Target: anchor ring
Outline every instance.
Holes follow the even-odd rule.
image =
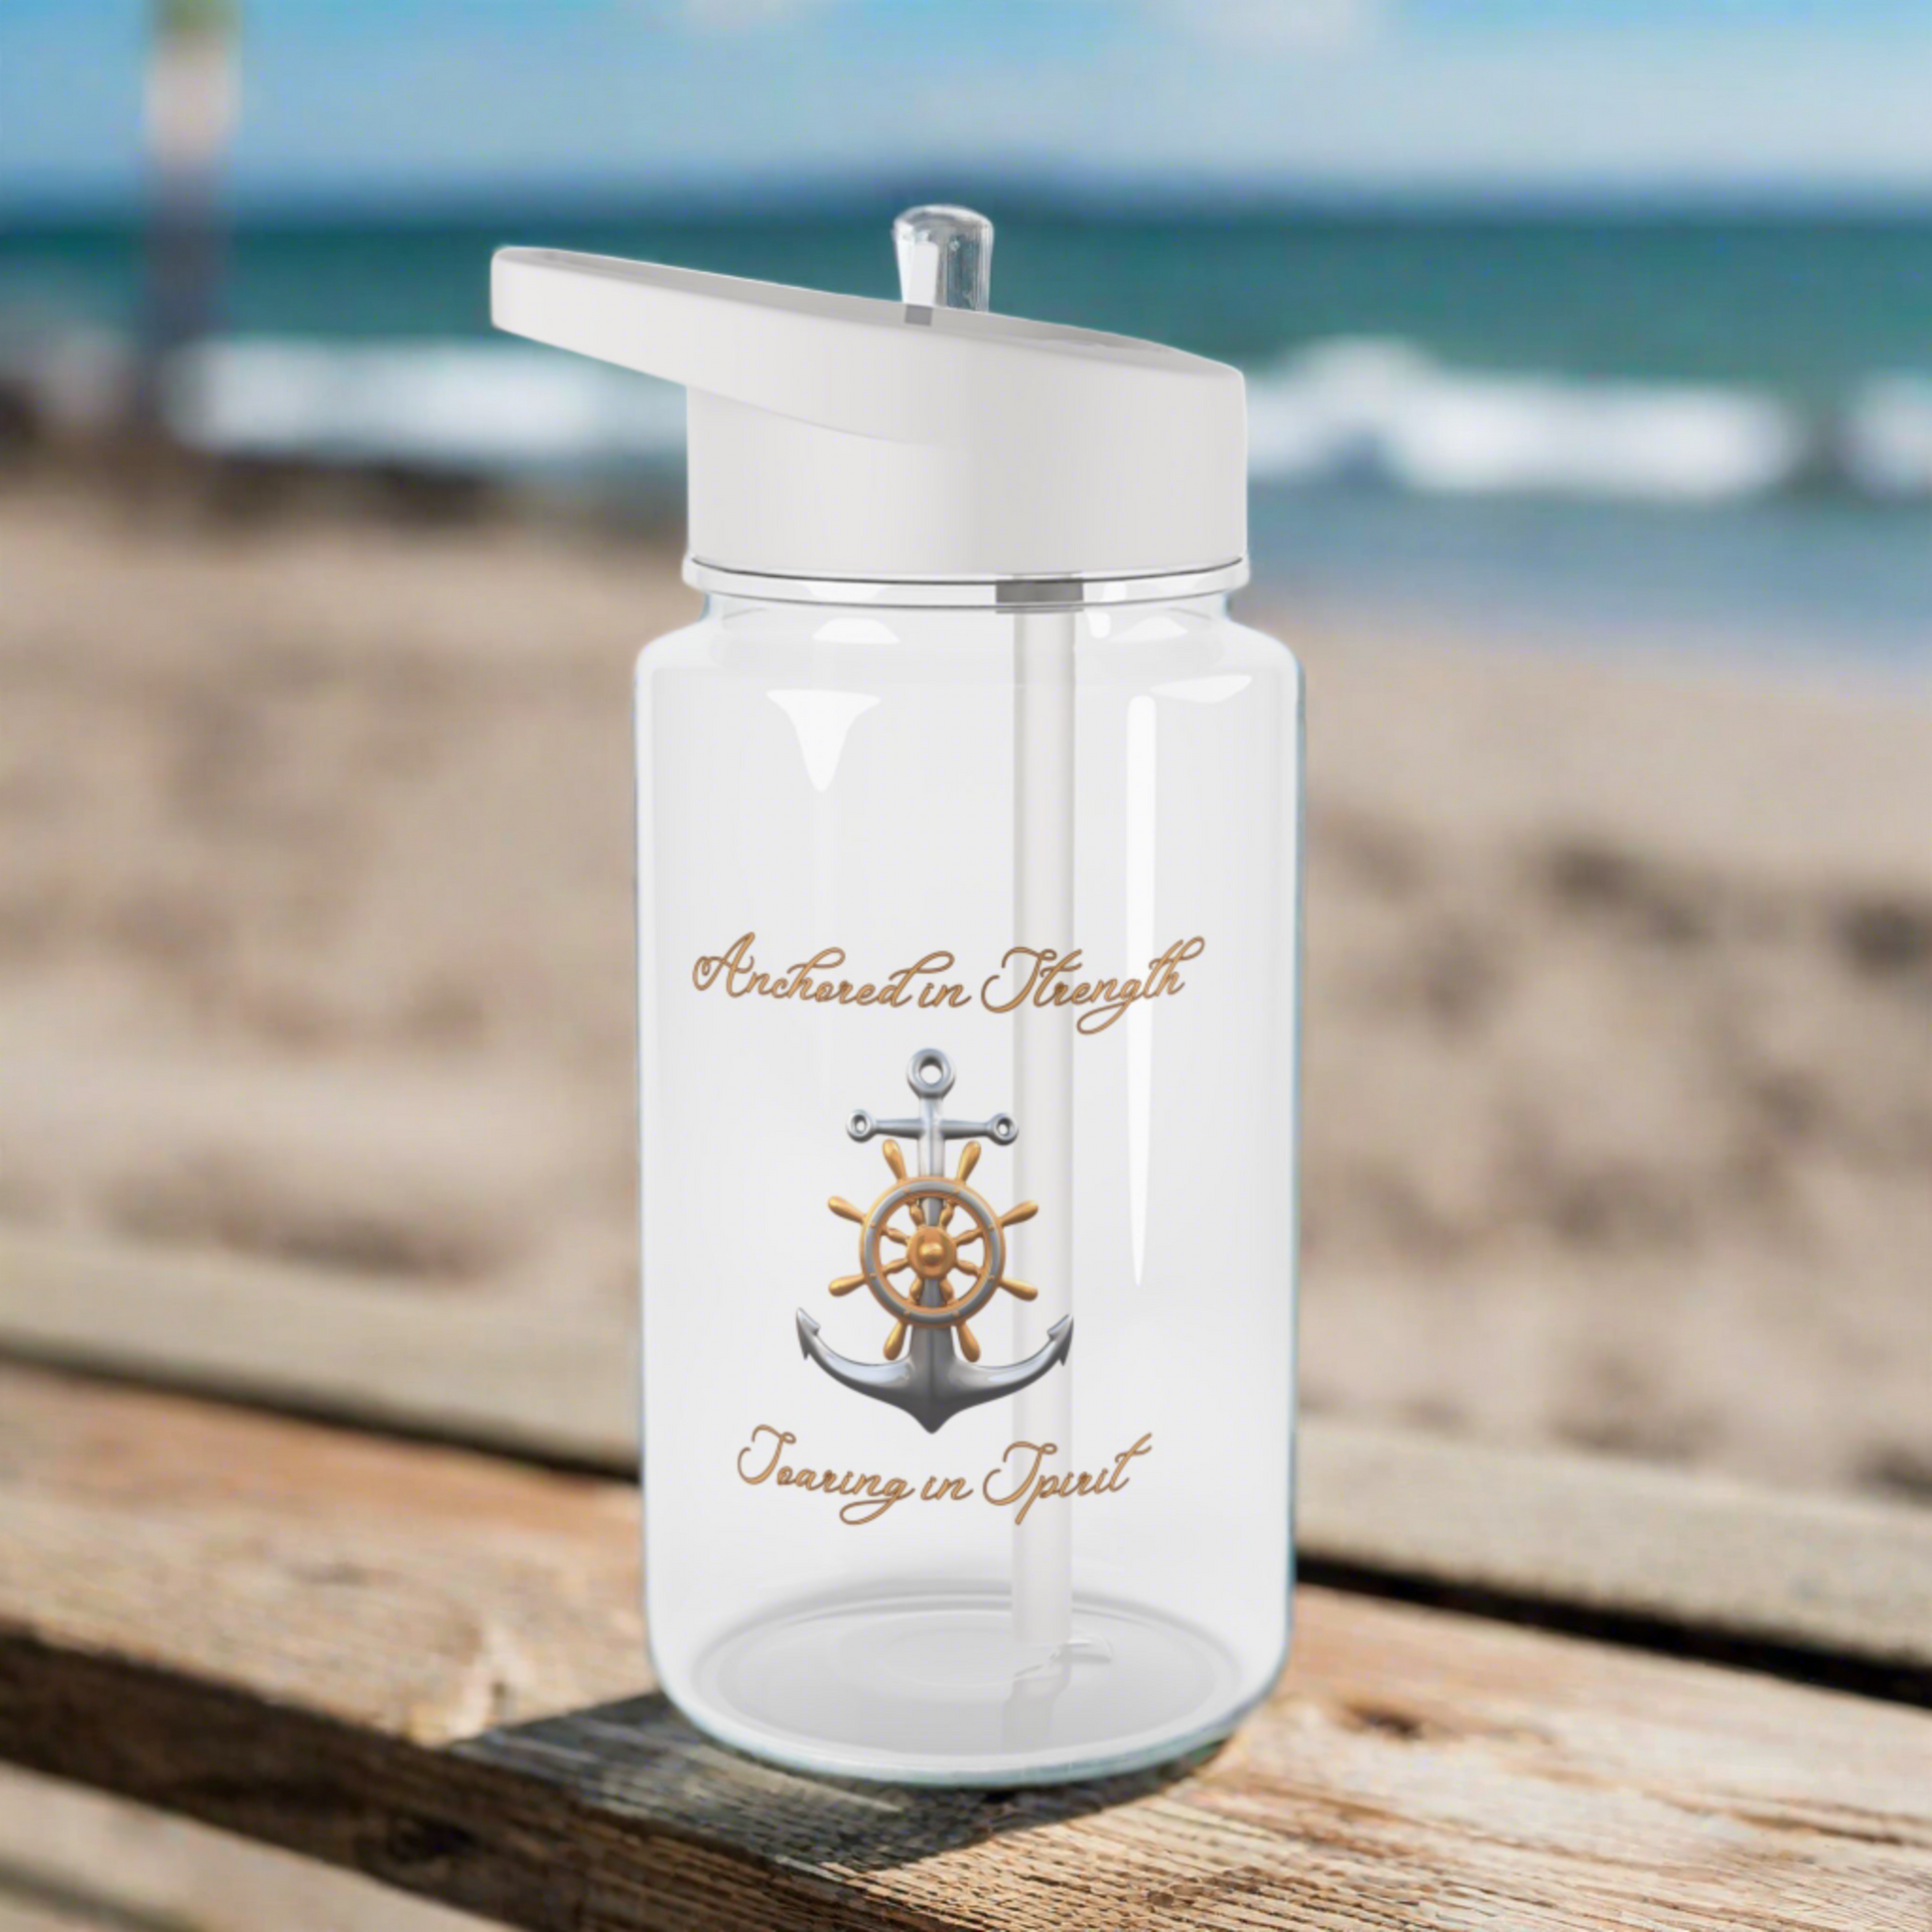
[[[948,1056],[937,1048],[923,1048],[914,1054],[908,1064],[906,1080],[916,1094],[941,1100],[949,1094],[954,1082],[954,1069]]]

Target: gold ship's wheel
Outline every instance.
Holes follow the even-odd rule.
[[[1006,1274],[1008,1228],[1033,1218],[1037,1204],[1027,1200],[998,1216],[982,1196],[965,1184],[978,1159],[979,1147],[971,1142],[963,1149],[956,1174],[908,1175],[899,1146],[889,1138],[882,1150],[896,1179],[865,1211],[836,1195],[828,1201],[832,1212],[859,1225],[859,1273],[832,1281],[829,1293],[841,1297],[865,1286],[895,1320],[884,1347],[886,1360],[897,1359],[910,1328],[953,1328],[967,1361],[978,1361],[982,1349],[967,1322],[1002,1289],[1024,1301],[1035,1300],[1037,1289]],[[968,1224],[955,1233],[956,1217]]]

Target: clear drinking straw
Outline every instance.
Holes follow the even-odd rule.
[[[1073,916],[1073,683],[1076,614],[1069,612],[1020,613],[1015,618],[1015,943],[1031,947],[1069,947]],[[1066,1009],[1026,1004],[1016,1009],[1015,1109],[1023,1128],[1016,1146],[1016,1191],[1053,1207],[1029,1226],[1030,1266],[1039,1291],[1035,1302],[1015,1304],[1015,1359],[1024,1359],[1047,1343],[1050,1328],[1071,1312],[1072,1104],[1072,1021]],[[1070,1509],[1064,1505],[1034,1510],[1014,1526],[1014,1624],[1016,1641],[1025,1649],[1063,1650],[1071,1636]],[[1070,1465],[1071,1358],[1015,1396],[1015,1440],[1057,1447],[1041,1468],[1056,1475]]]
[[[1069,610],[1013,615],[1015,693],[1014,737],[1015,945],[1066,948],[1073,921],[1073,669],[1077,615]],[[1014,1108],[1022,1129],[1015,1147],[1017,1197],[1039,1199],[1047,1210],[1028,1229],[1029,1275],[1039,1287],[1036,1301],[1014,1303],[1014,1360],[1024,1360],[1047,1343],[1051,1327],[1072,1311],[1071,1020],[1063,1008],[1016,1009]],[[902,300],[911,307],[986,309],[989,300],[993,226],[984,216],[957,207],[920,207],[902,212],[893,224]],[[1013,1530],[1013,1634],[1023,1652],[1063,1654],[1071,1637],[1070,1511],[1063,1507],[1033,1510]],[[1014,1397],[1014,1440],[1057,1446],[1041,1466],[1055,1475],[1070,1465],[1071,1361],[1057,1366]]]

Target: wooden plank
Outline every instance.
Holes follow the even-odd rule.
[[[633,1330],[581,1312],[550,1313],[423,1284],[126,1244],[0,1232],[0,1354],[106,1371],[161,1385],[252,1400],[285,1409],[614,1469],[634,1466],[637,1436]]]
[[[101,1793],[0,1764],[0,1932],[478,1932],[486,1923],[351,1872]]]
[[[1875,1928],[1932,1924],[1932,1716],[1871,1701],[1432,1610],[1304,1590],[1296,1662],[1279,1693],[1230,1746],[1190,1770],[1030,1794],[924,1793],[803,1779],[743,1761],[697,1737],[653,1691],[641,1656],[633,1492],[615,1483],[12,1368],[0,1376],[0,1754],[345,1865],[431,1897],[531,1928],[808,1927],[1412,1927],[1422,1922],[1512,1927]]]
[[[1509,1450],[1315,1418],[1303,1427],[1298,1541],[1309,1564],[1658,1623],[1685,1631],[1916,1673],[1932,1673],[1932,1512],[1837,1496],[1792,1494],[1576,1453]],[[0,1238],[0,1352],[100,1368],[150,1381],[621,1472],[634,1463],[636,1427],[629,1327],[577,1312],[550,1318],[473,1299],[455,1319],[448,1299],[415,1286],[376,1285],[328,1273],[12,1237]]]
[[[1893,1666],[1909,1680],[1932,1674],[1932,1512],[1843,1496],[1777,1492],[1713,1476],[1556,1450],[1532,1453],[1406,1432],[1315,1419],[1307,1423],[1298,1531],[1303,1550],[1325,1566],[1475,1590],[1835,1657]]]

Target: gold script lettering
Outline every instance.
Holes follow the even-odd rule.
[[[729,998],[761,997],[809,1004],[928,1010],[968,1008],[974,1000],[965,983],[944,978],[957,964],[953,952],[935,949],[876,980],[853,981],[837,974],[848,958],[842,946],[826,946],[774,974],[758,968],[755,931],[746,931],[719,953],[699,956],[692,968],[692,984],[701,993],[721,985]],[[1012,946],[980,987],[979,1003],[991,1012],[1005,1015],[1025,1005],[1077,1011],[1076,1032],[1089,1036],[1106,1031],[1137,1003],[1179,994],[1186,984],[1178,968],[1202,956],[1206,938],[1198,935],[1176,940],[1148,962],[1144,975],[1093,977],[1081,950]]]
[[[1152,1449],[1151,1432],[1117,1454],[1108,1469],[1053,1474],[1043,1466],[1059,1449],[1054,1443],[1014,1442],[977,1489],[964,1475],[928,1475],[922,1480],[896,1475],[796,1465],[782,1459],[798,1441],[795,1433],[762,1423],[755,1427],[735,1465],[747,1486],[765,1484],[839,1498],[838,1519],[853,1527],[877,1522],[900,1502],[970,1501],[976,1497],[995,1507],[1015,1509],[1015,1522],[1024,1521],[1035,1503],[1057,1497],[1087,1497],[1114,1493],[1128,1486],[1128,1466]]]

